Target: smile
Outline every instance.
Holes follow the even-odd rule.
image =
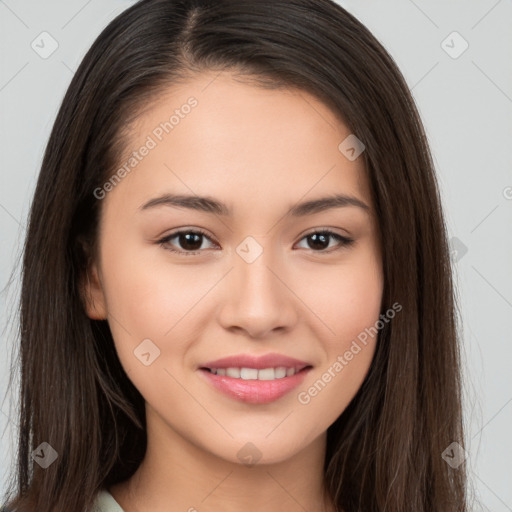
[[[252,404],[266,404],[274,402],[288,394],[302,383],[313,366],[306,366],[298,371],[294,368],[279,367],[258,369],[245,367],[230,367],[223,369],[199,368],[199,374],[212,387],[226,396],[237,401]]]
[[[238,354],[206,362],[198,366],[197,370],[211,387],[232,399],[252,404],[266,404],[277,400],[291,391],[302,383],[306,375],[313,367],[309,362],[281,354],[275,353],[259,354],[241,353]]]
[[[289,367],[279,366],[281,367],[259,369],[255,368],[241,367],[215,368],[209,368],[209,371],[214,374],[221,376],[225,376],[236,379],[269,381],[292,376],[303,368],[297,369],[294,367]]]

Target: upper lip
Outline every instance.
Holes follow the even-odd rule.
[[[311,365],[307,362],[276,353],[270,353],[264,355],[258,356],[247,354],[239,354],[207,362],[200,366],[202,368],[249,368],[260,369],[282,367],[291,368],[295,368],[299,371],[304,368]]]

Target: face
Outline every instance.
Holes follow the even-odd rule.
[[[374,353],[377,336],[361,336],[379,320],[383,283],[377,228],[362,156],[349,159],[338,147],[351,131],[322,103],[305,92],[291,89],[267,90],[234,80],[230,74],[204,75],[172,88],[140,116],[127,143],[125,172],[120,171],[96,194],[101,200],[98,259],[90,270],[88,315],[108,319],[121,364],[146,401],[148,430],[189,443],[209,454],[237,464],[251,456],[261,463],[283,462],[320,439],[353,398],[365,378]],[[338,195],[349,197],[335,203],[308,203]]]

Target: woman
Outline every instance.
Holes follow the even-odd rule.
[[[24,255],[20,337],[21,383],[18,484],[8,509],[19,511],[265,510],[378,511],[467,511],[465,464],[447,464],[445,449],[463,446],[458,342],[448,245],[434,169],[421,121],[404,79],[390,56],[362,24],[331,0],[254,1],[142,0],[119,15],[98,37],[73,78],[58,115],[45,154],[32,206]]]

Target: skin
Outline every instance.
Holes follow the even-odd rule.
[[[370,191],[362,156],[350,162],[337,147],[351,132],[329,108],[307,92],[290,89],[267,90],[235,80],[230,73],[205,73],[170,89],[139,117],[127,145],[128,153],[139,148],[156,127],[193,95],[199,102],[102,201],[97,260],[92,265],[86,290],[90,300],[86,313],[92,318],[108,318],[121,364],[146,401],[148,447],[145,458],[133,477],[109,490],[126,512],[161,511],[272,511],[334,510],[331,501],[322,497],[326,431],[352,400],[367,374],[375,350],[376,336],[306,405],[299,402],[298,393],[311,387],[350,347],[355,338],[379,319],[383,287],[381,254]],[[201,363],[238,353],[263,354],[275,352],[309,362],[313,367],[302,385],[271,404],[241,403],[217,391],[198,374]],[[142,210],[142,204],[165,193],[193,194],[217,198],[232,209],[232,217],[162,205]],[[337,193],[354,196],[368,205],[369,211],[353,206],[337,207],[296,219],[285,215],[291,205]],[[164,246],[157,241],[179,228],[201,229],[207,232],[197,255],[175,254],[169,248],[191,252],[177,236]],[[133,353],[143,339],[149,339],[160,349],[160,355],[147,367]],[[252,236],[264,251],[250,264],[235,251],[246,236]],[[355,241],[344,248],[334,237],[317,247],[308,235],[325,227]],[[250,441],[262,457],[252,466],[244,465],[236,453]]]

